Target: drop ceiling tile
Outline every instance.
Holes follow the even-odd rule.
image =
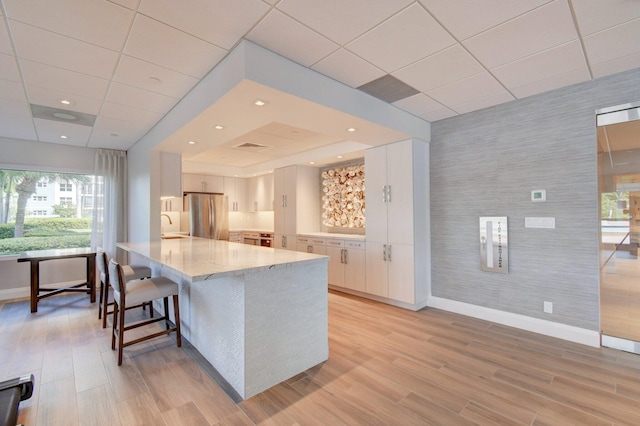
[[[19,58],[43,63],[60,68],[74,71],[106,79],[110,79],[115,69],[119,56],[118,52],[87,43],[14,21],[10,21],[10,30],[16,47],[16,51]]]
[[[117,4],[132,10],[137,10],[140,3],[140,0],[107,0],[115,4]]]
[[[66,70],[27,60],[19,60],[24,79],[28,91],[31,86],[46,88],[54,87],[60,91],[66,93],[71,97],[78,95],[93,98],[101,99],[105,96],[108,84],[107,80],[79,73]]]
[[[610,61],[592,64],[591,69],[594,78],[597,78],[637,68],[640,68],[640,54],[636,54],[630,55]]]
[[[16,61],[15,57],[10,55],[0,54],[0,80],[4,80],[16,82],[22,82],[22,78],[19,71]]]
[[[586,53],[590,63],[595,64],[612,60],[634,54],[640,53],[640,18],[621,25],[584,37],[584,44]]]
[[[431,121],[432,113],[442,111],[447,109],[441,104],[429,97],[421,93],[420,93],[395,102],[392,104],[414,115]],[[457,114],[449,109],[450,117]]]
[[[329,77],[355,88],[385,75],[385,72],[350,52],[342,48],[339,49],[312,66],[313,69]]]
[[[570,72],[581,69],[588,72],[585,58],[579,41],[576,40],[565,44],[522,59],[491,70],[492,74],[505,86],[509,89]]]
[[[573,0],[572,4],[578,24],[582,36],[586,36],[594,33],[629,21],[640,17],[640,2],[636,1],[622,0],[609,0],[605,1],[599,0]]]
[[[135,108],[123,105],[108,102],[104,102],[99,115],[102,117],[125,121],[133,121],[142,127],[150,128],[158,122],[158,120],[165,114]]]
[[[480,1],[474,0],[419,0],[423,5],[438,18],[439,22],[458,40],[463,40],[507,21],[551,1],[549,0],[484,0]]]
[[[460,114],[462,114],[505,103],[516,99],[510,94],[506,90],[501,92],[492,94],[484,97],[473,99],[467,102],[451,106],[451,108]]]
[[[148,132],[148,127],[138,125],[129,121],[120,120],[99,116],[95,122],[88,146],[91,147],[97,147],[126,150],[134,144],[143,136]]]
[[[578,38],[569,7],[565,1],[555,1],[471,38],[462,43],[485,67],[494,68],[536,53],[568,42]]]
[[[178,98],[171,97],[134,87],[115,82],[113,82],[109,88],[105,101],[140,109],[163,114],[167,112],[178,102]]]
[[[39,105],[79,112],[95,115],[99,112],[102,101],[101,99],[81,96],[77,95],[69,96],[69,93],[41,87],[33,86],[27,87],[27,94],[30,104],[34,104]],[[59,102],[64,99],[72,103],[68,105],[64,105]]]
[[[0,98],[0,129],[2,129],[2,137],[30,140],[37,140],[37,136],[35,130],[29,106],[26,102],[18,102],[14,100],[9,100]]]
[[[10,55],[14,55],[14,52],[9,35],[6,24],[4,20],[0,20],[0,54]]]
[[[321,1],[313,0],[284,0],[277,4],[278,9],[337,43],[343,45],[349,42],[409,5],[412,0],[325,0]]]
[[[427,92],[435,88],[449,84],[462,79],[482,72],[484,69],[466,50],[459,45],[455,45],[406,67],[393,73],[394,76],[411,86],[423,92]]]
[[[259,0],[182,0],[178,2],[171,0],[155,0],[153,1],[144,1],[140,7],[140,12],[153,18],[208,42],[229,50],[268,12],[270,6]]]
[[[198,79],[151,63],[125,55],[122,55],[119,65],[114,76],[114,81],[164,95],[176,98],[181,98],[194,86],[198,83]]]
[[[138,14],[124,50],[125,54],[153,63],[196,78],[201,78],[205,75],[226,55],[227,51],[207,42],[142,15]]]
[[[482,72],[473,76],[455,82],[451,84],[434,89],[426,93],[426,94],[442,104],[453,109],[453,106],[506,91],[496,79],[487,72]]]
[[[280,12],[274,9],[248,34],[247,38],[258,44],[305,66],[310,66],[339,48],[339,46],[328,39]]]
[[[454,44],[455,41],[425,9],[416,3],[345,46],[349,50],[368,61],[388,72],[392,72]]]
[[[590,80],[589,72],[586,68],[582,68],[563,74],[554,75],[545,79],[539,80],[510,89],[511,93],[519,99],[574,84]]]
[[[21,0],[4,0],[6,14],[9,19],[18,21],[93,44],[118,51],[123,47],[134,15],[133,11],[110,2],[99,0],[36,0],[27,1]]]
[[[87,145],[92,128],[88,126],[78,125],[56,121],[35,118],[33,119],[37,132],[39,141],[44,142],[48,142],[67,145],[79,146],[83,147]],[[67,136],[66,139],[61,138],[62,135]]]
[[[0,99],[18,101],[23,103],[27,103],[27,99],[24,92],[24,88],[21,82],[18,82],[6,80],[0,80]]]

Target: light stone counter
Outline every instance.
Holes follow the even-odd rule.
[[[136,255],[136,263],[142,259],[149,263],[155,275],[163,274],[179,283],[182,334],[224,379],[227,390],[234,399],[247,399],[328,359],[328,257],[298,252],[190,237],[163,240],[149,243],[119,243],[118,247]]]

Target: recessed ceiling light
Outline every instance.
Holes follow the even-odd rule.
[[[62,139],[66,139],[69,137],[65,135],[61,135],[60,138]]]
[[[315,163],[315,161],[312,161],[308,164],[314,165]]]
[[[59,103],[63,104],[64,105],[72,105],[73,102],[70,100],[66,99],[62,99],[58,101],[60,102]]]
[[[259,106],[264,106],[268,104],[268,102],[264,100],[258,99],[257,98],[254,102],[254,105]]]
[[[160,78],[153,76],[151,76],[148,78],[151,83],[155,85],[158,85],[162,83],[162,80]]]
[[[355,128],[351,127],[346,130],[349,132],[355,132],[356,130]]]
[[[198,142],[191,140],[187,142],[189,143],[187,144],[194,145]]]
[[[224,126],[220,125],[215,125],[214,128],[218,130],[220,130],[224,129]]]
[[[338,155],[337,157],[338,159],[342,159],[344,157],[342,155]]]

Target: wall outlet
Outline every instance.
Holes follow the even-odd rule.
[[[553,303],[548,301],[544,301],[543,306],[543,311],[550,314],[553,313]]]

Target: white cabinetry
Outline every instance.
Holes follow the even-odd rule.
[[[366,261],[365,246],[365,242],[361,241],[357,241],[333,239],[327,240],[327,253],[330,257],[329,265],[328,280],[330,285],[349,289],[364,293],[366,291],[365,278],[366,271],[365,267]]]
[[[228,177],[223,177],[223,193],[228,196],[228,201],[229,211],[239,212],[247,210],[246,205],[246,179],[242,178]]]
[[[296,240],[296,245],[297,251],[316,254],[323,255],[327,255],[326,239],[322,238],[314,237],[298,236]]]
[[[274,200],[273,204],[274,218],[274,244],[276,248],[284,248],[296,251],[296,235],[305,232],[318,232],[320,227],[320,182],[319,169],[305,166],[291,166],[274,170]]]
[[[224,192],[224,184],[222,176],[204,175],[184,173],[183,176],[183,190],[187,192],[199,192],[222,193]]]
[[[160,174],[161,178],[160,195],[162,201],[161,208],[162,211],[182,211],[181,155],[179,154],[164,152],[160,152]]]
[[[274,183],[274,179],[273,174],[268,174],[254,177],[247,179],[247,211],[273,211]]]
[[[365,151],[366,197],[367,206],[366,247],[366,293],[400,302],[397,304],[416,310],[426,306],[430,288],[429,215],[429,167],[428,144],[413,139],[380,147],[372,148]]]

